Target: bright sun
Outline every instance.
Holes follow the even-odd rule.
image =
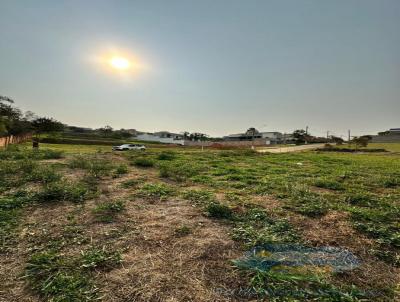
[[[119,57],[115,56],[110,59],[109,64],[114,68],[120,70],[125,70],[129,68],[130,67],[130,63],[129,60],[123,57]]]

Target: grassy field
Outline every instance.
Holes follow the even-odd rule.
[[[0,301],[253,301],[257,300],[284,301],[395,301],[399,299],[400,261],[400,144],[386,144],[384,148],[394,152],[367,154],[350,154],[312,151],[282,154],[261,154],[246,150],[222,150],[150,149],[145,152],[112,153],[109,146],[83,145],[41,145],[41,151],[35,152],[23,147],[0,152],[0,283]],[[331,247],[346,249],[357,257],[360,264],[352,270],[336,271],[325,265],[292,266],[284,263],[271,264],[271,269],[254,269],[240,265],[237,260],[252,247],[272,246]]]

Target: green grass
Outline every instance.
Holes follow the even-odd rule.
[[[175,189],[170,186],[167,185],[162,183],[148,183],[144,185],[136,192],[137,196],[151,200],[163,200],[175,194]]]
[[[248,150],[201,151],[193,149],[177,148],[172,151],[154,148],[140,154],[131,152],[116,153],[119,158],[126,158],[127,162],[146,161],[141,167],[149,166],[153,169],[134,169],[143,176],[137,179],[129,179],[121,182],[119,188],[132,189],[134,196],[152,201],[183,198],[201,209],[204,213],[230,229],[230,235],[245,249],[268,243],[305,243],[308,239],[302,237],[295,224],[304,221],[318,224],[330,211],[344,212],[340,219],[347,219],[348,224],[355,232],[368,237],[374,245],[366,251],[375,261],[384,260],[391,266],[400,266],[400,157],[394,144],[382,146],[371,144],[371,148],[384,148],[393,152],[366,154],[356,154],[307,152],[282,154],[258,154]],[[8,246],[16,238],[13,234],[20,222],[20,218],[26,205],[39,206],[43,203],[51,203],[56,206],[59,201],[81,202],[96,195],[97,188],[102,182],[126,174],[130,168],[123,164],[115,164],[110,161],[108,155],[96,150],[97,146],[61,145],[50,145],[51,150],[63,150],[67,157],[66,164],[43,163],[39,160],[52,157],[57,158],[58,154],[34,155],[31,151],[17,150],[2,154],[0,165],[0,233],[3,245]],[[47,255],[34,254],[27,267],[27,279],[32,288],[49,301],[85,301],[98,297],[92,271],[111,268],[118,264],[118,256],[100,248],[86,249],[81,254],[66,258],[59,249],[70,243],[67,234],[79,242],[86,242],[79,229],[65,232],[62,238],[49,241]],[[251,273],[251,284],[259,293],[274,292],[271,301],[356,301],[364,295],[357,289],[348,286],[346,277],[334,276],[335,285],[329,284],[330,280],[318,279],[312,274],[299,272],[280,271],[272,273]],[[117,200],[97,204],[91,214],[96,222],[118,222],[126,203]],[[84,170],[86,176],[73,182],[67,181],[62,174],[72,169]],[[190,235],[193,231],[188,225],[177,226],[174,235],[178,237]],[[293,288],[297,293],[282,298],[278,293]],[[390,302],[392,285],[388,284],[386,296]],[[277,208],[269,207],[268,202],[270,198],[277,202]],[[21,191],[27,185],[34,187],[32,192]],[[154,173],[158,169],[159,179],[153,181]]]

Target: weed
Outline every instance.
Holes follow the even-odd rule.
[[[187,163],[183,165],[178,163],[172,162],[174,163],[164,163],[161,165],[159,165],[160,177],[172,179],[176,181],[181,182],[185,181],[191,177],[195,176],[199,173],[199,169],[196,165]]]
[[[295,211],[301,214],[312,217],[318,217],[324,215],[328,212],[329,206],[328,208],[327,202],[322,196],[316,193],[312,192],[307,188],[300,186],[290,186],[289,189],[289,197],[291,201],[286,207]]]
[[[319,178],[321,179],[317,179],[314,183],[314,186],[321,188],[329,189],[332,190],[336,190],[341,191],[339,190],[344,190],[344,188],[343,184],[337,181],[326,178]]]
[[[124,210],[125,206],[123,201],[118,200],[118,201],[103,202],[96,206],[92,211],[95,216],[95,220],[99,222],[101,222],[110,223],[114,221],[118,214]]]
[[[187,190],[182,192],[182,196],[183,198],[194,202],[197,204],[203,204],[208,203],[215,200],[215,195],[210,191],[202,189],[197,189],[195,190]]]
[[[140,180],[138,179],[128,179],[130,180],[123,181],[121,184],[122,187],[126,189],[136,187],[140,182]]]
[[[251,280],[251,284],[258,294],[261,299],[267,297],[272,301],[346,301],[350,302],[355,301],[365,301],[366,295],[365,293],[354,287],[344,288],[339,288],[329,283],[319,276],[300,272],[292,268],[288,267],[288,268],[278,270],[260,271],[256,272]]]
[[[166,185],[161,183],[157,184],[148,183],[141,187],[139,191],[137,193],[138,196],[149,199],[154,199],[163,200],[170,196],[174,195],[174,189]]]
[[[179,237],[181,237],[191,234],[192,232],[191,228],[187,226],[183,225],[184,226],[181,226],[175,229],[175,235]]]
[[[206,212],[207,211],[209,216],[214,218],[221,219],[230,219],[233,217],[233,213],[231,209],[227,206],[226,205],[215,202],[210,202],[206,208]]]
[[[120,164],[122,165],[119,165],[115,168],[114,173],[114,177],[118,177],[120,176],[128,173],[128,167],[124,164]]]
[[[86,274],[79,273],[81,272],[75,269],[76,265],[71,261],[67,261],[52,251],[47,251],[32,255],[26,266],[25,273],[25,277],[28,281],[32,289],[36,291],[50,301],[59,302],[65,302],[69,301],[73,302],[84,301],[91,301],[95,299],[97,295],[97,289]]]
[[[355,191],[351,191],[345,195],[345,202],[346,202],[352,205],[365,206],[373,206],[374,202],[372,195],[366,192]]]
[[[115,251],[109,251],[104,246],[101,248],[92,248],[88,250],[81,252],[81,260],[80,260],[82,268],[95,269],[93,268],[111,269],[115,267],[120,264],[122,259],[120,253]]]
[[[74,158],[70,160],[69,165],[70,168],[75,169],[80,169],[87,170],[89,174],[97,178],[100,178],[104,176],[108,176],[114,167],[108,160],[99,158],[86,158],[82,156],[75,156]]]
[[[51,183],[45,185],[42,190],[35,194],[34,199],[40,202],[59,202],[63,201],[68,200],[75,202],[81,202],[86,199],[90,196],[88,188],[84,185],[80,183],[74,183],[57,182]]]
[[[175,152],[169,151],[164,151],[160,153],[157,158],[159,160],[171,160],[175,159],[177,155],[176,154]]]
[[[133,162],[134,165],[136,166],[146,168],[155,166],[154,165],[154,161],[150,159],[143,157],[138,157],[140,158],[136,158]]]

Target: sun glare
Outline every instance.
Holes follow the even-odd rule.
[[[120,70],[125,70],[129,68],[130,67],[130,63],[129,60],[123,57],[115,57],[117,56],[110,58],[109,64],[114,68]]]

